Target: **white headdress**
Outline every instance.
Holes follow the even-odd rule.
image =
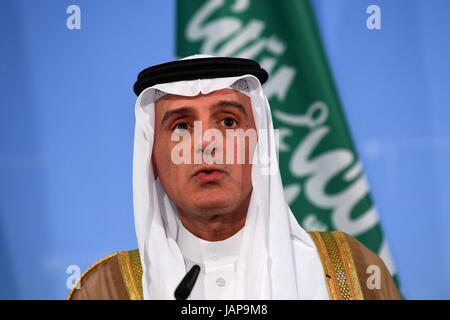
[[[258,162],[252,166],[252,177],[253,189],[243,234],[242,245],[236,273],[236,299],[327,299],[328,295],[321,264],[316,248],[311,238],[298,224],[285,199],[276,156],[275,138],[270,109],[267,99],[264,95],[259,80],[252,74],[232,77],[179,81],[154,85],[142,91],[137,100],[135,108],[136,119],[133,168],[133,189],[135,224],[139,249],[143,271],[143,291],[145,299],[174,299],[174,290],[187,272],[184,260],[177,243],[177,235],[180,222],[175,205],[168,197],[159,180],[154,179],[151,157],[154,138],[154,120],[155,94],[162,95],[158,91],[163,93],[190,96],[210,93],[214,91],[229,88],[242,92],[250,98],[258,135],[258,142],[254,156],[259,159],[270,159],[270,168]],[[184,59],[193,59],[206,57],[197,55]]]

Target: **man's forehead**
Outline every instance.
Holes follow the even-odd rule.
[[[200,94],[196,96],[187,96],[172,94],[167,94],[162,97],[156,101],[155,106],[156,109],[170,109],[178,107],[182,105],[188,105],[193,106],[205,104],[211,106],[217,103],[225,101],[237,101],[241,104],[247,109],[251,109],[251,102],[249,97],[242,93],[231,89],[220,89],[207,94]]]

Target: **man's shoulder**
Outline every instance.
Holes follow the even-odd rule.
[[[327,264],[331,266],[331,269],[340,270],[347,273],[349,279],[353,277],[355,284],[359,284],[360,291],[364,299],[402,299],[385,264],[381,258],[359,241],[353,237],[343,232],[337,231],[329,232],[308,232],[313,239],[315,243],[325,269]]]
[[[99,260],[89,267],[80,277],[68,296],[67,300],[101,300],[105,299],[112,300],[127,300],[134,297],[139,294],[139,289],[135,278],[142,277],[140,262],[138,249],[128,251],[120,251],[109,255]],[[136,294],[130,296],[130,286],[132,286]]]
[[[345,233],[345,235],[351,249],[354,262],[357,267],[357,269],[365,296],[369,299],[402,299],[398,290],[384,261],[376,254],[355,238]]]
[[[354,237],[346,233],[340,231],[314,232],[308,231],[308,232],[314,241],[318,250],[326,250],[330,254],[338,254],[341,256],[349,255],[354,260],[355,264],[362,265],[368,265],[379,264],[384,266],[384,263],[381,258]],[[349,252],[346,252],[348,245]]]

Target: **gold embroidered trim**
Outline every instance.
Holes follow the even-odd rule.
[[[93,269],[103,262],[113,257],[119,253],[116,252],[98,261],[88,268],[80,277],[76,282],[74,286],[71,290],[67,298],[67,300],[71,300],[74,293],[80,281]]]
[[[130,300],[142,300],[141,295],[138,289],[132,267],[130,262],[129,251],[119,252],[119,256],[118,254],[120,268],[123,280],[125,284]]]
[[[129,257],[131,269],[132,270],[136,285],[137,288],[141,299],[143,299],[142,273],[143,275],[140,257],[138,249],[127,252],[129,253]]]
[[[335,238],[339,248],[346,270],[354,299],[359,300],[364,300],[362,291],[354,262],[353,257],[351,253],[350,247],[346,237],[344,233],[340,232],[331,232]]]
[[[349,245],[345,236],[342,232],[332,231],[334,232],[308,232],[311,236],[318,250],[325,274],[327,287],[332,300],[347,300],[364,299]]]
[[[338,294],[336,284],[332,275],[333,273],[330,261],[328,257],[326,247],[321,238],[319,232],[308,232],[311,236],[318,250],[318,251],[325,275],[325,279],[326,281],[327,287],[331,300],[338,300],[339,295]]]

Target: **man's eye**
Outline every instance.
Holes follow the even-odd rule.
[[[189,129],[189,127],[188,123],[184,122],[180,122],[176,124],[172,129],[172,131],[183,132]]]
[[[222,125],[226,127],[232,127],[236,125],[237,125],[237,121],[234,119],[229,117],[224,119],[221,122]]]

